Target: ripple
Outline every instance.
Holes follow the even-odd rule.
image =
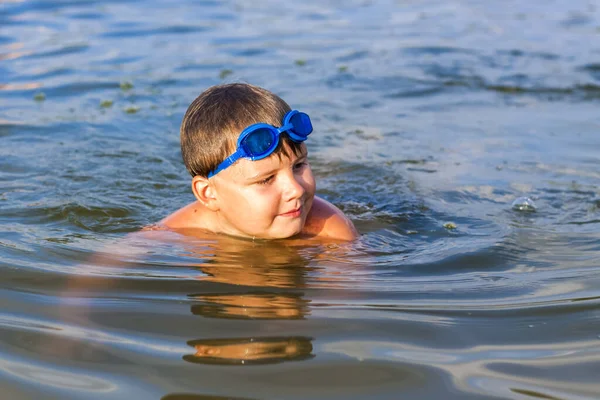
[[[20,343],[29,348],[35,347],[34,343],[54,343],[57,348],[37,349],[41,352],[44,351],[48,353],[59,352],[60,348],[70,348],[75,352],[80,350],[86,345],[80,341],[84,338],[86,342],[103,343],[108,343],[125,348],[129,351],[135,350],[144,352],[169,353],[178,354],[179,351],[183,350],[183,346],[178,347],[164,341],[154,341],[149,339],[141,343],[139,337],[132,336],[86,328],[73,324],[58,323],[53,321],[45,321],[32,318],[28,316],[10,315],[0,315],[0,325],[3,330],[3,338],[6,343]],[[72,319],[85,323],[85,315],[72,314]],[[26,345],[25,335],[29,335],[29,346]],[[65,303],[60,303],[55,306],[67,308]],[[9,329],[19,334],[7,335]],[[38,337],[43,336],[43,340],[33,340],[33,336]]]
[[[57,49],[49,51],[41,52],[35,52],[31,53],[26,57],[32,59],[52,57],[62,56],[72,54],[77,54],[82,53],[90,49],[90,45],[86,43],[81,44],[77,44],[65,45]]]
[[[416,46],[412,47],[403,49],[403,52],[408,55],[432,55],[436,56],[446,54],[466,54],[470,55],[472,54],[476,54],[476,52],[470,49],[461,48],[445,46]]]
[[[526,94],[544,98],[548,100],[560,100],[566,98],[581,100],[594,100],[600,98],[600,85],[588,83],[588,84],[575,85],[568,87],[529,87],[509,85],[496,85],[492,84],[483,86],[485,89],[504,94],[517,95],[521,95]]]
[[[5,216],[15,218],[21,218],[35,224],[43,223],[48,224],[59,222],[67,223],[86,230],[97,231],[107,229],[115,228],[114,224],[118,221],[126,224],[132,215],[132,210],[125,207],[118,207],[106,205],[92,205],[76,202],[69,202],[56,205],[51,205],[44,202],[29,203],[26,207],[14,207],[5,210]]]
[[[54,365],[49,366],[33,365],[28,363],[4,360],[1,369],[6,373],[26,382],[59,388],[91,392],[113,392],[117,387],[109,381],[100,378],[88,376],[84,373],[74,373],[69,371],[57,369]]]
[[[595,80],[600,81],[600,63],[596,64],[588,64],[581,67],[579,69],[590,74]]]
[[[561,55],[549,52],[543,52],[527,51],[520,49],[513,49],[511,50],[501,50],[496,52],[497,55],[503,55],[512,57],[517,58],[526,58],[539,59],[547,61],[552,61],[560,59]]]
[[[428,378],[433,379],[438,375],[432,369],[422,366],[390,363],[384,362],[345,362],[340,359],[328,359],[311,368],[303,368],[299,374],[289,374],[282,370],[274,371],[267,376],[254,378],[262,385],[266,385],[270,382],[277,382],[275,386],[289,390],[302,388],[305,396],[318,399],[326,391],[335,391],[336,395],[346,398],[355,397],[360,398],[390,394],[390,390],[401,390],[406,393],[413,394],[416,389],[424,387]],[[326,371],[336,370],[337,374],[331,375]],[[438,397],[434,395],[430,398]]]
[[[189,34],[205,32],[212,28],[206,26],[182,25],[173,25],[171,26],[166,26],[157,28],[139,29],[115,30],[101,34],[100,37],[109,38],[118,38],[123,39],[130,38],[134,38],[142,36],[165,35],[172,35]]]
[[[107,17],[106,13],[101,12],[97,11],[83,11],[79,12],[73,12],[69,14],[69,18],[74,19],[88,20],[95,21],[107,18]]]
[[[119,89],[119,83],[114,81],[80,81],[78,82],[70,83],[57,86],[45,86],[44,91],[49,99],[65,97],[76,97],[87,93],[109,89]]]

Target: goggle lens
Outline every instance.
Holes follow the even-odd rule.
[[[265,154],[274,144],[276,139],[274,132],[271,129],[265,128],[260,128],[254,131],[243,140],[241,144],[248,155],[252,157],[261,156]]]
[[[306,114],[301,112],[297,112],[290,118],[290,122],[293,126],[292,130],[297,134],[302,136],[306,136],[311,133],[313,129],[309,116]]]

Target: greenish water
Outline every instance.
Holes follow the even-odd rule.
[[[595,399],[600,397],[600,5],[598,1],[346,1],[264,2],[76,1],[0,1],[0,385],[3,399],[484,399]],[[188,103],[209,85],[242,80],[264,86],[311,115],[316,129],[308,144],[319,194],[343,209],[363,235],[355,244],[298,246],[283,242],[257,243],[227,239],[202,240],[172,234],[160,240],[131,234],[193,200],[179,150],[178,127]]]

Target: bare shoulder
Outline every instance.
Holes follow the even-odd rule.
[[[199,202],[195,201],[174,212],[163,219],[157,225],[170,229],[185,228],[202,228],[202,220],[205,213],[205,209]]]
[[[357,238],[358,234],[351,220],[340,210],[336,206],[321,198],[315,196],[312,206],[306,221],[303,233],[313,236],[325,237],[342,240],[352,240]]]

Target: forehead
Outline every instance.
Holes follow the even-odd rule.
[[[264,159],[253,161],[249,159],[245,158],[240,159],[234,164],[223,172],[230,170],[228,175],[237,180],[245,180],[253,178],[265,173],[272,172],[288,166],[297,160],[307,155],[307,149],[304,143],[301,144],[301,152],[296,156],[293,151],[286,143],[282,143],[286,151],[274,153]],[[289,156],[285,156],[287,152]]]

